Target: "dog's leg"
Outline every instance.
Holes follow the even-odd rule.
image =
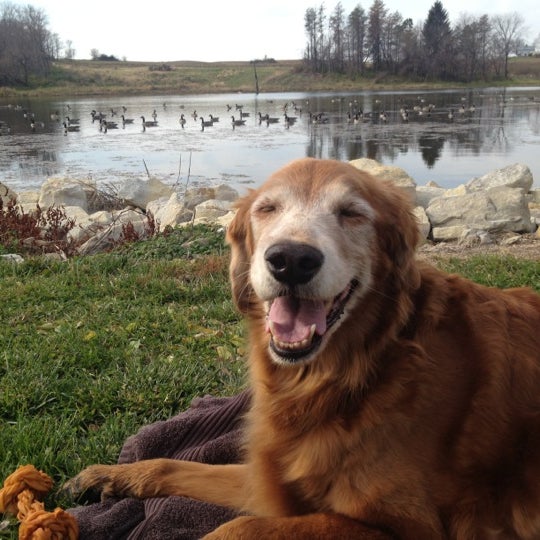
[[[204,540],[257,540],[269,538],[273,540],[375,540],[391,540],[396,537],[389,533],[368,526],[358,521],[339,514],[318,513],[300,516],[286,517],[256,517],[250,516],[240,517],[226,523],[204,537]]]
[[[248,494],[246,488],[246,471],[244,465],[213,465],[168,459],[150,459],[122,465],[94,465],[87,468],[65,484],[63,489],[75,497],[89,491],[96,491],[101,493],[102,498],[113,496],[143,498],[167,496],[184,496],[236,509],[244,508]]]

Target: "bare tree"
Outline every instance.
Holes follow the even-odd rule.
[[[508,79],[508,59],[511,52],[515,49],[517,41],[524,30],[524,18],[519,14],[514,12],[503,15],[495,15],[491,19],[495,43],[503,62],[504,68],[504,78]]]
[[[70,39],[66,41],[66,46],[64,52],[65,58],[69,60],[70,60],[74,59],[76,51],[73,47],[73,43]]]
[[[28,85],[30,75],[45,76],[49,73],[52,58],[50,49],[51,35],[47,27],[47,19],[44,12],[29,5],[25,6],[19,6],[8,3],[0,4],[0,84]]]
[[[330,52],[330,57],[331,71],[344,72],[345,24],[344,8],[339,1],[329,19],[330,41],[329,40]]]

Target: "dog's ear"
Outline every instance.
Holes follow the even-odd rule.
[[[251,259],[253,252],[253,244],[252,233],[250,223],[250,210],[252,202],[254,198],[254,191],[251,191],[248,195],[240,199],[236,204],[237,212],[228,228],[226,238],[228,243],[231,247],[231,259],[229,269],[229,273],[233,299],[238,309],[243,313],[247,313],[255,303],[255,298],[253,290],[250,283],[250,275]]]
[[[409,284],[415,287],[419,278],[415,263],[415,253],[420,237],[419,227],[417,220],[412,212],[412,206],[408,195],[402,189],[388,183],[384,193],[384,205],[379,212],[383,218],[376,224],[379,230],[378,235],[383,243],[381,251],[389,258],[390,267],[398,268],[403,277]]]

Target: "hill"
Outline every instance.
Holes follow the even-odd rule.
[[[0,97],[14,94],[35,95],[73,95],[168,94],[255,92],[257,82],[260,92],[309,91],[343,91],[363,89],[404,88],[429,88],[467,86],[472,84],[419,82],[385,74],[370,74],[364,77],[351,77],[341,74],[314,74],[302,70],[302,60],[259,61],[255,64],[248,62],[212,62],[182,61],[161,63],[126,61],[72,60],[60,60],[55,62],[47,80],[32,80],[28,88],[18,89],[0,88]],[[540,85],[540,57],[511,58],[510,67],[511,80],[503,81],[475,82],[474,86],[499,85]]]

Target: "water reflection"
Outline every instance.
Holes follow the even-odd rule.
[[[0,180],[16,190],[37,189],[48,176],[63,175],[84,179],[93,178],[99,183],[115,183],[124,178],[146,175],[146,169],[168,183],[212,184],[225,181],[239,188],[257,185],[278,166],[291,159],[307,156],[345,160],[366,157],[402,167],[420,184],[433,180],[445,187],[451,187],[496,168],[516,162],[526,163],[533,172],[536,187],[540,185],[540,87],[436,92],[363,92],[342,94],[322,93],[316,94],[294,93],[251,95],[225,94],[221,95],[93,98],[70,100],[27,100],[14,104],[0,101]],[[79,118],[79,130],[65,133],[63,123]],[[144,128],[141,117],[157,122],[156,126]],[[246,121],[233,129],[231,116]],[[106,130],[95,114],[99,114],[109,123]],[[278,120],[262,123],[259,118],[266,115]],[[298,119],[292,123],[285,123],[285,113]],[[210,115],[221,119],[209,126]],[[122,123],[121,114],[132,123]]]

